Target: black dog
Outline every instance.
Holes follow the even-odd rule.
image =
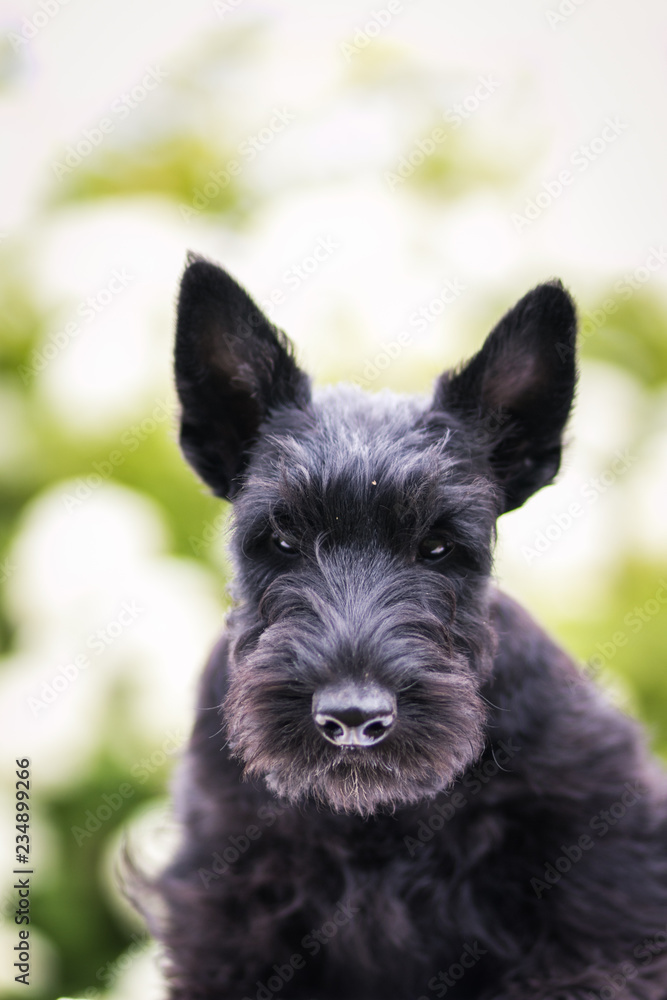
[[[613,710],[523,610],[490,585],[495,520],[553,479],[560,465],[562,435],[574,394],[576,317],[571,299],[557,281],[538,286],[506,314],[470,363],[439,378],[431,401],[339,387],[313,393],[286,340],[228,275],[202,259],[192,258],[180,286],[175,375],[182,406],[181,443],[189,461],[214,492],[234,503],[235,608],[204,675],[194,733],[180,781],[184,840],[177,858],[157,884],[166,909],[162,933],[170,964],[171,997],[180,1000],[431,1000],[435,997],[664,1000],[667,995],[667,805],[661,773],[647,758],[636,725]]]

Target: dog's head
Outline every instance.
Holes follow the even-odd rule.
[[[342,386],[313,393],[286,340],[230,276],[212,264],[194,257],[183,276],[179,303],[175,375],[182,406],[181,444],[188,460],[216,494],[234,502],[235,609],[230,619],[231,647],[227,693],[222,706],[230,748],[251,776],[263,776],[274,793],[295,800],[311,795],[338,810],[365,812],[418,800],[446,788],[480,754],[485,742],[486,706],[480,690],[491,670],[495,638],[488,622],[488,584],[496,519],[553,479],[560,465],[562,432],[574,397],[576,320],[572,301],[558,282],[541,285],[524,297],[496,326],[477,355],[458,371],[442,374],[431,400],[420,400]]]

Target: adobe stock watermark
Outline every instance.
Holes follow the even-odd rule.
[[[0,564],[0,586],[9,580],[17,568],[17,564],[9,557],[5,557]]]
[[[213,8],[219,18],[224,19],[227,15],[236,11],[246,0],[213,0]]]
[[[657,247],[652,246],[643,262],[614,282],[613,289],[618,296],[605,298],[598,308],[588,310],[581,315],[578,328],[579,340],[584,341],[596,334],[606,323],[610,316],[618,312],[619,300],[628,301],[651,280],[656,273],[667,263],[667,250],[661,245]],[[555,346],[561,360],[572,354],[576,349],[572,343],[557,342]]]
[[[632,635],[639,633],[644,627],[648,623],[664,611],[667,606],[667,580],[662,578],[658,581],[659,585],[655,593],[641,604],[636,605],[624,615],[623,622],[627,629],[616,629],[608,639],[596,643],[596,652],[589,657],[573,682],[573,686],[583,683],[585,678],[599,680],[610,662],[619,650],[627,645]]]
[[[499,772],[508,770],[513,758],[521,749],[510,740],[500,741],[493,746],[491,757],[478,766],[469,769],[455,785],[455,789],[442,803],[434,799],[430,806],[431,812],[427,819],[422,819],[417,823],[414,836],[404,836],[403,841],[412,858],[422,847],[433,839],[437,832],[443,829],[446,823],[452,820]]]
[[[467,290],[467,286],[457,277],[445,281],[437,293],[428,301],[413,311],[408,318],[408,329],[402,330],[394,339],[381,342],[381,350],[365,363],[361,374],[352,378],[352,383],[362,388],[368,388],[412,343],[415,333],[422,334],[443,314],[447,306],[455,302],[463,292]]]
[[[314,957],[336,937],[342,927],[348,924],[359,912],[359,908],[351,902],[356,893],[346,899],[340,899],[329,919],[318,928],[312,928],[302,939],[300,944],[305,953],[296,951],[282,964],[277,963],[272,966],[272,974],[264,983],[258,980],[256,984],[257,990],[253,997],[245,996],[241,1000],[271,1000],[280,993],[285,985],[292,980],[297,972],[305,968],[309,957]]]
[[[121,955],[102,966],[96,971],[96,979],[101,983],[103,987],[87,987],[83,994],[84,1000],[96,1000],[103,997],[107,991],[115,984],[120,976],[129,969],[132,965],[146,950],[148,946],[152,943],[150,938],[131,933],[131,942]]]
[[[155,405],[149,414],[123,432],[120,438],[122,448],[112,449],[106,457],[92,463],[93,471],[76,479],[73,488],[62,496],[62,502],[69,515],[78,512],[86,500],[104,483],[114,476],[116,470],[124,464],[128,455],[133,453],[166,421],[178,412],[177,403],[157,398]]]
[[[48,367],[49,363],[63,351],[92,324],[99,314],[105,311],[110,305],[134,279],[134,275],[128,273],[124,267],[113,271],[111,276],[104,286],[81,301],[76,308],[75,313],[80,319],[70,321],[61,329],[50,334],[45,345],[32,351],[30,357],[30,365],[21,364],[16,368],[24,386]]]
[[[206,889],[214,882],[225,876],[233,865],[251,848],[252,844],[258,841],[266,830],[272,827],[278,817],[286,811],[287,807],[283,807],[275,803],[268,803],[257,810],[257,823],[248,824],[241,833],[229,835],[225,844],[220,846],[220,850],[215,852],[211,858],[211,868],[202,867],[198,869],[199,878]]]
[[[119,122],[124,121],[164,80],[169,74],[157,66],[153,66],[146,71],[139,82],[112,102],[108,115],[102,117],[94,126],[84,129],[80,138],[73,143],[67,146],[62,160],[53,160],[50,167],[59,183],[71,173],[105,141],[106,137],[114,132]]]
[[[194,554],[198,556],[209,548],[212,543],[223,535],[227,523],[228,515],[227,511],[223,511],[212,520],[203,523],[201,532],[198,536],[190,535],[188,538],[188,542]]]
[[[351,42],[341,42],[339,47],[345,61],[348,65],[353,58],[366,48],[389,26],[397,15],[402,13],[405,8],[403,0],[390,0],[384,7],[372,9],[369,13],[368,18],[362,25],[357,26]]]
[[[301,288],[303,284],[322,268],[340,248],[341,244],[335,236],[330,233],[319,237],[306,254],[287,268],[282,274],[281,285],[274,286],[258,300],[258,309],[251,312],[236,325],[236,337],[252,338],[256,330],[265,325],[267,315],[271,320],[274,309],[285,302],[288,296]]]
[[[582,859],[586,853],[593,849],[598,841],[604,838],[626,815],[629,809],[639,801],[649,790],[639,782],[625,782],[623,791],[618,800],[611,804],[608,809],[601,810],[590,819],[588,826],[590,833],[582,833],[574,844],[560,846],[561,854],[556,858],[545,862],[542,878],[534,877],[530,879],[530,885],[538,899],[557,885]]]
[[[91,838],[123,807],[125,802],[133,798],[137,791],[136,786],[128,782],[121,782],[115,790],[101,795],[99,805],[85,811],[79,825],[74,825],[69,829],[78,847]],[[155,750],[148,757],[143,758],[132,767],[131,772],[141,786],[168,761],[176,755],[187,741],[187,737],[181,730],[168,732],[159,749]]]
[[[215,171],[210,171],[207,178],[202,185],[193,189],[190,205],[180,203],[179,210],[182,218],[187,222],[200,217],[202,213],[230,184],[234,178],[240,176],[246,165],[250,163],[276,139],[297,116],[286,108],[274,108],[272,115],[267,124],[243,140],[237,147],[237,156],[227,161],[225,165]]]
[[[450,965],[447,970],[441,970],[429,980],[427,987],[439,998],[445,997],[448,991],[463,979],[467,971],[475,966],[488,952],[480,946],[479,941],[475,941],[471,944],[466,944],[458,960]],[[428,996],[422,995],[416,1000],[432,1000]]]
[[[539,190],[533,197],[526,200],[522,214],[516,211],[510,215],[510,221],[517,233],[521,233],[531,226],[555,201],[559,199],[574,182],[583,173],[604,154],[629,127],[628,123],[622,121],[618,116],[606,118],[602,131],[587,143],[581,144],[569,157],[570,168],[562,169],[554,178],[543,181]]]
[[[325,236],[320,236],[306,254],[284,271],[281,277],[281,285],[275,286],[261,298],[259,303],[262,309],[270,315],[275,307],[284,304],[288,293],[299,290],[304,282],[314,275],[335,253],[341,247],[341,243],[331,233]]]
[[[637,459],[628,449],[618,449],[613,459],[604,471],[583,483],[578,492],[579,499],[572,501],[565,510],[553,516],[548,524],[543,529],[536,531],[531,545],[521,545],[521,553],[529,565],[548,551],[554,543],[558,542],[577,520],[581,519],[594,504],[636,463]]]
[[[135,601],[129,600],[123,603],[114,618],[89,634],[85,641],[86,652],[79,653],[60,666],[50,680],[42,682],[37,696],[29,696],[26,701],[33,717],[37,717],[58,699],[78,679],[82,672],[88,669],[95,658],[99,657],[122,635],[136,623],[143,610]]]
[[[18,52],[22,47],[29,44],[52,20],[58,14],[62,7],[68,4],[70,0],[40,0],[37,10],[31,15],[23,18],[19,32],[10,32],[7,37],[10,44],[14,51]]]
[[[637,960],[637,964],[629,960],[618,964],[615,969],[605,976],[607,982],[595,992],[588,991],[591,1000],[613,1000],[617,997],[621,999],[629,995],[625,986],[636,977],[642,969],[650,965],[655,959],[667,950],[667,925],[650,936],[645,938],[633,948],[632,957]]]
[[[445,128],[436,125],[427,136],[417,139],[409,151],[400,158],[393,171],[385,171],[384,178],[392,192],[411,177],[418,168],[447,140],[448,134]],[[443,119],[455,131],[468,119],[500,88],[500,82],[490,75],[478,76],[477,87],[460,102],[449,107],[443,114]]]
[[[586,0],[560,0],[557,6],[549,9],[545,11],[546,20],[550,27],[555,28],[566,21],[579,9],[588,1]]]

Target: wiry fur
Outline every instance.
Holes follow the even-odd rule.
[[[495,520],[554,477],[574,388],[574,313],[570,299],[557,283],[540,286],[506,315],[477,356],[457,373],[443,374],[431,401],[363,393],[345,386],[312,394],[286,343],[234,282],[211,264],[195,259],[184,275],[179,312],[176,374],[183,407],[183,443],[190,460],[220,496],[233,497],[234,611],[204,674],[194,732],[180,779],[181,850],[156,886],[168,909],[161,933],[169,955],[172,1000],[421,1000],[444,996],[470,1000],[663,1000],[667,995],[667,805],[662,774],[647,759],[637,726],[613,710],[526,614],[489,584]],[[397,698],[396,727],[378,745],[352,749],[333,746],[314,727],[311,706],[314,692],[339,680],[380,684]],[[435,533],[452,547],[445,559],[432,565],[420,555],[420,541]],[[276,534],[293,548],[282,552],[271,540]],[[552,867],[570,851],[567,871]],[[575,853],[584,834],[593,844]],[[549,864],[559,878],[545,881]]]

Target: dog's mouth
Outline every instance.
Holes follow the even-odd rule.
[[[427,783],[419,791],[413,783],[410,789],[402,787],[396,769],[391,765],[365,759],[365,751],[347,748],[340,751],[338,760],[329,762],[327,767],[314,770],[307,781],[294,780],[294,776],[278,770],[268,772],[264,777],[267,788],[274,796],[292,803],[302,803],[310,800],[325,806],[336,812],[354,813],[366,816],[384,809],[391,810],[402,804],[414,803],[428,794],[435,794],[436,790]]]
[[[353,813],[365,816],[384,811],[392,811],[401,806],[413,805],[448,788],[480,752],[474,741],[468,742],[464,751],[439,754],[420,751],[398,741],[378,747],[349,746],[328,748],[317,760],[310,759],[273,761],[273,766],[264,770],[250,764],[245,767],[248,776],[262,777],[269,791],[278,798],[291,803],[315,802],[336,812]]]

